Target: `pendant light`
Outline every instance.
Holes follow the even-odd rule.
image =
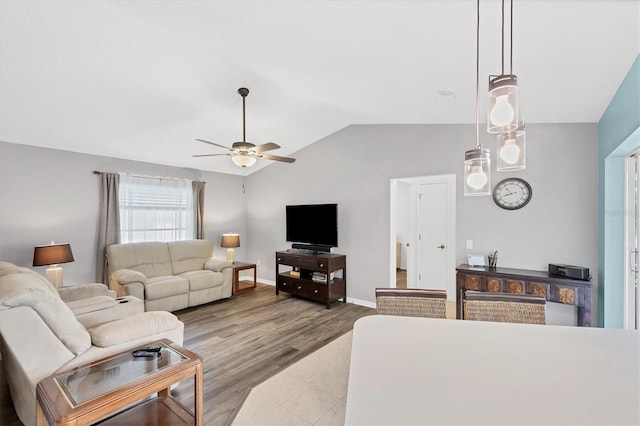
[[[487,129],[488,133],[495,134],[504,133],[516,130],[519,126],[518,87],[517,80],[517,76],[513,75],[510,69],[510,74],[505,74],[504,69],[504,0],[502,0],[502,70],[501,75],[489,75],[489,86],[487,116]]]
[[[526,135],[524,119],[522,114],[518,114],[517,128],[498,134],[497,139],[497,158],[496,167],[497,171],[512,171],[526,169]],[[510,1],[510,53],[509,76],[514,77],[516,82],[516,91],[517,89],[517,79],[512,73],[512,66],[513,62],[512,58],[513,44],[513,0]],[[504,68],[504,0],[502,2],[503,40],[502,44],[503,58],[503,70]]]
[[[477,14],[476,53],[476,145],[474,149],[465,152],[464,171],[464,196],[479,196],[490,195],[491,181],[490,154],[490,150],[481,146],[480,142],[479,119],[479,35],[480,13],[480,0],[477,0]]]

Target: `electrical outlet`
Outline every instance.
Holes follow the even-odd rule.
[[[469,250],[473,249],[473,240],[466,240],[466,249],[470,249]]]

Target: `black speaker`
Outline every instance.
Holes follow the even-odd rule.
[[[549,273],[555,275],[570,278],[582,280],[590,280],[591,278],[588,268],[584,267],[570,265],[558,264],[548,264],[549,268]]]

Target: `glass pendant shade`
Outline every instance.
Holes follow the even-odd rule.
[[[256,158],[250,156],[245,153],[246,154],[240,154],[234,155],[232,156],[232,160],[237,166],[242,167],[249,167],[253,166],[256,162]]]
[[[465,152],[464,175],[464,196],[479,196],[490,195],[491,191],[491,180],[490,153],[489,149],[480,147]]]
[[[489,83],[488,104],[487,113],[487,132],[493,134],[504,133],[512,131],[519,127],[518,95],[517,76],[513,75],[501,75],[499,76],[489,76]]]
[[[497,135],[497,163],[496,165],[497,171],[508,171],[521,170],[526,168],[526,131],[522,128],[515,131]]]

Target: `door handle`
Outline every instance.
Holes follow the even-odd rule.
[[[445,249],[445,245],[441,245],[437,246],[437,248],[441,249]]]
[[[630,266],[631,272],[635,273],[639,272],[638,267],[638,251],[639,250],[635,249],[630,252]]]

